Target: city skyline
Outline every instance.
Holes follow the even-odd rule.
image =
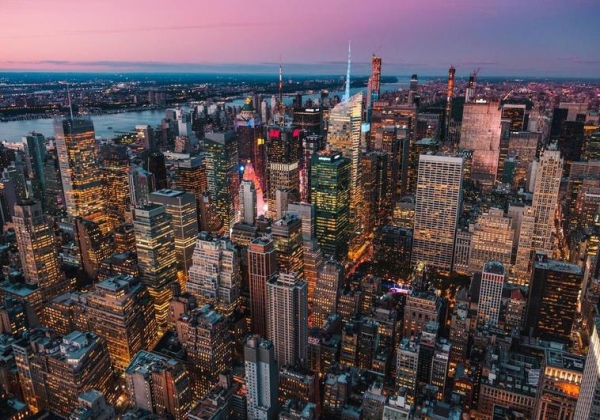
[[[465,74],[480,66],[486,75],[594,77],[600,71],[600,61],[594,58],[600,35],[594,21],[600,10],[600,4],[587,0],[568,2],[534,0],[525,4],[514,0],[487,2],[483,5],[473,0],[435,1],[424,4],[414,1],[391,3],[380,0],[369,3],[354,1],[344,4],[337,1],[320,4],[313,0],[308,0],[301,6],[276,6],[271,0],[261,0],[249,10],[237,0],[230,0],[227,7],[212,0],[196,4],[180,1],[168,8],[158,2],[95,2],[77,5],[61,0],[49,3],[36,0],[22,2],[9,1],[0,6],[0,14],[13,17],[0,29],[0,38],[5,46],[0,53],[0,71],[26,70],[30,71],[195,72],[269,73],[276,70],[281,59],[288,74],[343,74],[345,67],[347,41],[352,39],[354,74],[368,74],[371,53],[384,57],[384,73],[389,75],[417,73],[441,76],[451,63]],[[411,16],[402,24],[398,24],[399,16]],[[23,22],[27,22],[27,32],[23,32]],[[256,48],[250,45],[255,38]]]

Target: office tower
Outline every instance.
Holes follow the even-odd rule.
[[[123,145],[106,145],[101,147],[100,152],[102,160],[102,164],[100,168],[100,175],[102,180],[103,192],[103,197],[108,225],[113,229],[120,224],[124,222],[131,205],[130,199],[129,182],[129,173],[130,169],[129,158],[127,152],[127,147]]]
[[[159,190],[168,188],[169,184],[167,178],[166,161],[164,154],[157,150],[151,151],[148,155],[147,164],[146,168],[148,172],[154,174],[155,188]]]
[[[242,180],[239,193],[240,211],[240,221],[245,224],[250,225],[254,225],[257,214],[257,194],[254,182],[247,180]]]
[[[385,264],[387,269],[391,272],[395,270],[405,270],[410,268],[411,255],[413,238],[413,234],[412,229],[387,225],[383,225],[377,230],[373,239],[373,255],[374,261]]]
[[[308,316],[307,286],[305,281],[301,280],[292,273],[279,273],[279,275],[268,280],[267,287],[267,318],[268,336],[275,346],[275,356],[280,367],[288,364],[297,365],[305,365],[307,358]]]
[[[56,148],[47,150],[43,169],[46,182],[46,187],[44,203],[44,210],[51,215],[57,215],[64,207],[65,203],[64,194]]]
[[[382,59],[374,54],[373,54],[372,61],[372,72],[371,76],[368,81],[368,85],[367,102],[366,107],[368,112],[370,111],[373,101],[379,100],[380,90],[381,69]]]
[[[329,118],[327,140],[327,146],[330,151],[342,154],[343,157],[350,160],[350,200],[349,223],[352,236],[359,235],[362,231],[362,190],[360,160],[361,152],[361,131],[363,96],[361,92],[336,105],[330,112]],[[324,251],[325,253],[325,248],[321,245]]]
[[[386,200],[387,184],[387,171],[388,157],[387,153],[380,151],[374,151],[368,153],[361,158],[361,162],[363,173],[363,189],[364,197],[363,201],[364,211],[364,224],[366,232],[371,232],[377,227],[387,222],[389,215],[388,211],[390,208],[387,204]]]
[[[105,206],[102,200],[102,183],[99,166],[98,151],[92,119],[84,117],[56,119],[54,123],[56,146],[67,212],[68,216],[72,219],[78,217],[97,222],[104,232],[108,229],[105,223]]]
[[[113,248],[111,243],[109,234],[103,232],[98,224],[92,221],[86,220],[79,217],[74,220],[74,238],[78,248],[79,255],[83,269],[88,281],[94,281],[97,277],[101,261],[109,257],[113,252]]]
[[[213,237],[203,231],[198,237],[192,258],[193,263],[188,273],[189,277],[186,291],[196,298],[200,305],[211,304],[221,313],[227,317],[231,316],[236,309],[239,303],[241,284],[241,275],[239,261],[236,249],[227,237]]]
[[[534,412],[533,419],[548,420],[573,419],[574,414],[580,391],[584,369],[585,358],[580,356],[549,348],[545,350],[543,361],[540,371],[540,380],[537,387],[536,404]]]
[[[129,189],[132,208],[136,208],[141,207],[149,203],[148,198],[150,193],[156,190],[155,175],[147,171],[140,167],[135,168],[131,168],[129,175]]]
[[[272,226],[272,236],[276,252],[277,267],[279,272],[296,273],[299,279],[304,277],[304,263],[302,233],[302,222],[299,216],[291,214],[287,214],[280,219],[274,222]]]
[[[579,396],[576,405],[573,420],[600,420],[600,322],[600,318],[596,317],[593,324],[588,353],[585,360],[585,365],[581,382]]]
[[[44,163],[46,159],[46,150],[44,142],[44,135],[34,132],[29,135],[22,138],[24,149],[25,165],[27,169],[28,179],[30,183],[33,194],[33,198],[40,201],[45,208],[46,188],[47,190],[46,178],[44,168]]]
[[[155,343],[157,335],[157,326],[154,313],[154,308],[147,289],[137,278],[119,275],[95,284],[94,290],[87,294],[85,306],[86,316],[90,330],[106,340],[113,367],[119,371],[123,371],[138,351],[150,348]]]
[[[131,223],[125,223],[120,225],[115,228],[113,236],[115,251],[117,253],[123,253],[127,251],[135,251],[135,234],[134,225]]]
[[[420,348],[418,343],[413,340],[415,339],[403,338],[397,350],[396,367],[397,383],[396,381],[397,387],[406,389],[407,395],[407,401],[410,403],[414,402],[417,391],[417,380],[419,361]]]
[[[198,214],[198,223],[201,223],[200,215],[201,215],[200,209],[203,195],[208,189],[207,182],[207,178],[205,160],[203,156],[191,156],[173,161],[175,178],[174,181],[174,185],[176,189],[193,194],[196,199]]]
[[[250,300],[250,309],[252,321],[252,331],[262,336],[267,336],[267,313],[266,309],[267,301],[267,282],[276,275],[277,271],[275,246],[272,239],[265,237],[261,237],[253,240],[250,244],[248,250],[248,264],[249,278]]]
[[[299,155],[301,143],[300,136],[300,129],[293,127],[265,127],[266,135],[266,148],[267,164],[266,168],[267,180],[267,187],[268,213],[269,218],[275,218],[276,200],[276,194],[278,190],[299,191],[300,185],[299,171],[300,157]]]
[[[556,260],[549,259],[544,253],[536,252],[531,281],[529,285],[529,295],[527,305],[527,311],[524,328],[526,334],[546,340],[569,343],[571,339],[571,332],[577,308],[578,297],[580,292],[583,273],[579,266]]]
[[[447,101],[445,111],[445,120],[444,139],[447,143],[449,141],[450,123],[452,119],[452,103],[454,92],[454,85],[455,69],[452,65],[449,69],[449,72],[447,86]]]
[[[189,374],[191,382],[192,394],[194,399],[200,398],[208,393],[216,384],[222,371],[230,366],[232,354],[232,348],[231,341],[228,335],[226,318],[220,313],[215,311],[208,304],[190,311],[190,313],[182,314],[177,322],[177,332],[179,340],[186,351],[189,364]]]
[[[509,121],[510,128],[510,132],[520,132],[527,131],[528,124],[529,118],[529,111],[526,104],[522,103],[503,103],[502,106],[502,119]]]
[[[504,265],[496,261],[488,261],[483,267],[481,278],[481,284],[479,294],[479,300],[477,312],[477,323],[485,325],[497,326],[500,313],[503,287],[504,287],[506,273]]]
[[[143,147],[147,150],[154,150],[156,147],[155,134],[154,130],[151,126],[147,125],[135,125],[136,137],[136,144]]]
[[[204,143],[206,154],[205,163],[206,161],[207,185],[208,189],[215,204],[216,215],[220,218],[222,225],[220,230],[224,232],[229,232],[235,221],[235,214],[234,210],[239,190],[238,157],[238,153],[235,132],[230,131],[219,133],[206,133]]]
[[[248,338],[245,343],[244,349],[245,378],[247,393],[247,410],[248,418],[260,420],[266,420],[277,419],[276,414],[278,411],[278,371],[273,342],[256,335]]]
[[[472,233],[470,248],[468,267],[469,272],[475,272],[481,270],[484,265],[489,261],[498,261],[506,267],[510,266],[511,258],[513,247],[514,233],[510,217],[504,217],[503,210],[496,208],[490,208],[487,213],[480,214],[475,223],[471,225],[469,229]]]
[[[23,375],[30,375],[33,380],[33,389],[39,411],[44,409],[61,416],[68,416],[78,405],[78,396],[87,390],[94,389],[104,394],[109,401],[113,400],[114,390],[113,374],[106,342],[103,338],[93,333],[75,331],[61,338],[57,337],[45,337],[31,344],[34,349],[29,358],[29,367],[23,371]]]
[[[344,280],[345,270],[342,265],[332,260],[325,262],[319,271],[313,299],[313,307],[312,326],[318,328],[323,328],[329,315],[337,313],[337,304],[340,292],[344,285]]]
[[[494,184],[498,168],[498,163],[500,155],[501,121],[501,107],[499,103],[495,101],[487,101],[480,100],[473,102],[465,103],[463,111],[463,115],[460,138],[460,148],[473,150],[471,178],[480,182],[486,186],[490,186]]]
[[[183,362],[154,353],[142,350],[138,352],[125,369],[125,378],[128,392],[131,402],[139,409],[143,409],[162,417],[167,416],[176,420],[186,420],[192,399],[190,381],[186,368]]]
[[[558,204],[558,198],[563,165],[563,161],[558,150],[548,150],[544,151],[540,159],[535,179],[535,185],[532,206],[535,217],[535,223],[533,235],[533,249],[549,252],[552,250],[552,232],[554,225],[555,214]]]
[[[450,272],[452,268],[455,233],[462,203],[463,158],[443,155],[421,155],[419,160],[418,181],[416,195],[414,235],[411,262],[413,266],[422,260],[426,265],[445,272]]]
[[[177,263],[174,239],[171,223],[171,217],[167,212],[165,205],[149,204],[135,210],[135,219],[134,226],[136,238],[136,248],[141,279],[148,289],[154,304],[156,318],[159,329],[164,330],[167,324],[168,306],[172,296],[171,286],[177,279]]]
[[[516,235],[516,253],[515,262],[512,275],[511,282],[521,285],[528,285],[531,277],[531,268],[532,252],[535,223],[535,214],[532,206],[512,206],[508,208],[510,214],[512,208],[514,216],[513,220],[517,223],[515,231]]]
[[[418,90],[418,76],[417,74],[413,74],[411,77],[409,88],[409,90],[413,92],[417,92]]]
[[[21,205],[16,205],[14,209],[15,213],[13,220],[17,245],[24,279],[27,283],[36,284],[40,289],[44,302],[66,291],[69,285],[60,269],[55,244],[55,235],[44,214],[41,203],[37,202],[29,202]]]
[[[338,153],[319,152],[311,157],[311,194],[312,202],[316,208],[316,235],[323,254],[341,260],[345,258],[347,253],[351,227],[349,221],[349,214],[351,187],[351,161]]]
[[[241,108],[234,121],[234,127],[236,131],[238,139],[238,160],[240,165],[244,165],[249,162],[257,165],[256,154],[258,150],[258,146],[260,142],[264,143],[262,122],[259,114],[256,110],[250,98],[246,98],[245,104]]]
[[[197,213],[196,200],[193,194],[186,192],[175,190],[159,190],[149,195],[149,202],[166,206],[166,211],[171,217],[171,224],[174,237],[175,251],[178,268],[178,277],[180,281],[182,292],[185,292],[185,284],[187,281],[187,274],[192,265],[192,256],[196,244],[196,240],[198,233]]]
[[[528,169],[529,167],[535,159],[542,137],[542,133],[536,132],[523,132],[510,132],[508,151],[510,156],[516,157],[516,165],[513,177],[513,188],[523,188],[526,186]]]

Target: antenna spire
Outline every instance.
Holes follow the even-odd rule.
[[[282,99],[283,80],[282,77],[282,64],[281,55],[280,55],[279,74],[279,100],[280,104],[283,104]]]
[[[68,81],[59,81],[59,84],[65,84],[66,86],[68,101],[69,108],[71,120],[73,120],[73,113],[71,97],[70,92],[69,85]]]
[[[349,39],[348,52],[348,65],[346,78],[345,91],[343,99],[343,103],[349,100],[350,96],[350,85],[351,63],[351,43]]]

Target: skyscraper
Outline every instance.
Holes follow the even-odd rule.
[[[272,236],[276,252],[277,267],[280,272],[292,273],[296,273],[300,279],[304,277],[304,263],[302,233],[302,221],[298,216],[291,214],[287,214],[280,219],[274,222],[272,226]]]
[[[190,408],[192,399],[189,375],[183,362],[148,351],[140,351],[126,368],[125,375],[128,393],[132,402],[137,408],[146,410],[159,416],[167,416],[176,420],[183,420],[187,418],[187,413]]]
[[[196,240],[198,233],[198,222],[196,200],[193,194],[186,192],[174,190],[160,190],[149,194],[149,202],[166,206],[166,211],[171,217],[171,224],[174,237],[175,250],[178,268],[178,276],[183,293],[185,290],[185,284],[187,281],[187,274],[192,264],[192,256],[196,244]]]
[[[107,279],[96,284],[93,291],[87,294],[86,298],[85,309],[88,324],[91,331],[106,339],[113,366],[120,371],[124,371],[138,351],[150,348],[156,340],[157,329],[153,305],[146,287],[136,278],[121,275]]]
[[[100,174],[102,178],[103,194],[103,198],[106,208],[106,215],[108,224],[112,230],[117,226],[125,221],[127,215],[130,210],[131,200],[129,188],[129,169],[130,171],[129,157],[127,153],[127,147],[123,145],[105,145],[100,149],[102,161],[102,165],[100,169]]]
[[[554,225],[555,212],[557,208],[560,183],[562,174],[563,160],[560,155],[560,151],[547,149],[541,157],[536,175],[532,205],[535,218],[535,223],[533,235],[533,249],[551,253],[552,247],[552,232]]]
[[[186,290],[198,300],[199,304],[211,304],[226,317],[232,315],[239,303],[241,284],[241,275],[239,261],[236,249],[227,237],[212,237],[207,232],[203,232],[198,236],[192,258],[193,264],[188,272],[189,278]]]
[[[479,302],[477,312],[477,323],[485,325],[497,326],[501,307],[502,293],[505,281],[505,269],[502,263],[492,261],[488,261],[483,267],[481,278],[481,283],[479,295]]]
[[[348,248],[348,242],[350,235],[349,212],[351,188],[351,162],[339,153],[331,152],[321,152],[311,157],[311,194],[312,202],[316,208],[316,235],[323,254],[341,260],[345,258]]]
[[[450,272],[452,268],[455,233],[462,203],[462,190],[463,168],[464,162],[462,157],[439,155],[420,155],[416,196],[415,218],[412,255],[411,262],[414,267],[420,261],[443,272]]]
[[[279,275],[270,279],[267,284],[267,313],[268,337],[273,343],[275,347],[275,355],[280,367],[288,364],[304,366],[307,361],[308,319],[308,306],[307,285],[305,281],[301,280],[291,273],[279,273]]]
[[[271,126],[265,128],[267,134],[266,139],[267,173],[267,186],[268,216],[275,219],[276,211],[276,194],[278,190],[299,191],[300,185],[299,171],[300,159],[299,153],[301,144],[300,135],[300,129],[293,127],[275,127]]]
[[[92,119],[84,117],[56,119],[54,123],[57,151],[68,216],[72,219],[79,217],[97,222],[105,231],[109,227],[105,225],[104,204],[102,200],[102,181],[100,175],[98,152]]]
[[[591,334],[589,348],[584,367],[579,396],[576,405],[573,420],[600,420],[600,318],[596,317],[594,321],[593,329]]]
[[[206,161],[207,186],[215,205],[216,213],[222,222],[221,232],[229,232],[235,221],[235,204],[238,198],[239,188],[238,159],[238,152],[235,132],[229,131],[220,133],[207,133],[204,142],[206,153]]]
[[[250,225],[254,225],[257,214],[257,192],[253,181],[247,180],[242,180],[239,193],[240,209],[240,222]]]
[[[472,179],[480,181],[486,185],[493,185],[497,172],[500,153],[501,121],[501,107],[499,103],[495,101],[488,101],[478,100],[478,101],[466,103],[463,110],[463,117],[461,129],[460,144],[460,148],[473,150],[472,167]]]
[[[46,195],[46,180],[44,168],[44,163],[46,159],[46,149],[44,143],[44,135],[35,132],[22,138],[25,155],[25,162],[34,198],[40,201],[45,208],[44,204]]]
[[[367,107],[367,112],[370,112],[371,107],[373,101],[379,100],[380,90],[381,68],[382,62],[381,58],[373,54],[372,59],[372,72],[368,82]]]
[[[278,404],[277,398],[278,394],[278,371],[277,362],[275,356],[274,346],[272,342],[255,335],[248,338],[245,343],[244,348],[245,377],[247,392],[247,406],[248,418],[260,420],[273,420],[277,418]]]
[[[252,331],[262,336],[267,336],[267,282],[277,274],[276,254],[272,238],[262,237],[253,240],[250,244],[248,250],[248,265],[249,277],[250,299],[250,309],[252,321]]]
[[[526,334],[546,340],[569,343],[571,339],[571,332],[575,318],[583,274],[579,266],[560,261],[549,259],[544,253],[536,252],[532,277],[529,287],[529,292],[524,330]]]
[[[37,284],[42,293],[42,299],[46,301],[66,291],[68,283],[60,269],[55,244],[55,235],[43,212],[41,202],[29,202],[15,206],[13,220],[18,250],[24,277],[27,283]]]
[[[172,297],[171,285],[177,280],[177,263],[174,238],[171,222],[172,217],[168,213],[165,205],[149,204],[135,210],[135,218],[134,227],[136,239],[136,247],[141,279],[148,289],[154,303],[157,323],[159,328],[164,330],[167,325],[169,302]]]
[[[349,222],[353,236],[358,236],[362,231],[362,208],[361,204],[362,196],[361,170],[360,166],[361,146],[361,128],[363,108],[363,96],[361,92],[344,101],[339,103],[330,111],[328,127],[327,142],[328,150],[334,152],[341,153],[343,157],[350,160],[350,205]]]
[[[337,313],[337,303],[340,292],[344,285],[344,279],[345,271],[342,265],[332,260],[325,262],[319,271],[313,299],[313,326],[319,328],[323,328],[325,324],[327,317],[331,314]]]
[[[511,226],[511,219],[504,216],[503,210],[496,208],[490,208],[487,213],[480,214],[476,222],[470,225],[469,229],[472,233],[471,245],[470,247],[468,267],[469,272],[473,272],[480,271],[484,265],[489,261],[498,261],[506,267],[510,266],[511,258],[513,247],[514,232]]]

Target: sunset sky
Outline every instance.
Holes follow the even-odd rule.
[[[271,73],[281,59],[288,74],[344,74],[348,39],[352,40],[354,73],[367,74],[371,54],[375,52],[383,58],[384,73],[402,75],[417,72],[424,75],[442,75],[451,64],[465,74],[480,66],[482,75],[600,77],[600,0],[236,0],[0,0],[0,70],[55,70],[123,72],[130,71],[246,72]]]

